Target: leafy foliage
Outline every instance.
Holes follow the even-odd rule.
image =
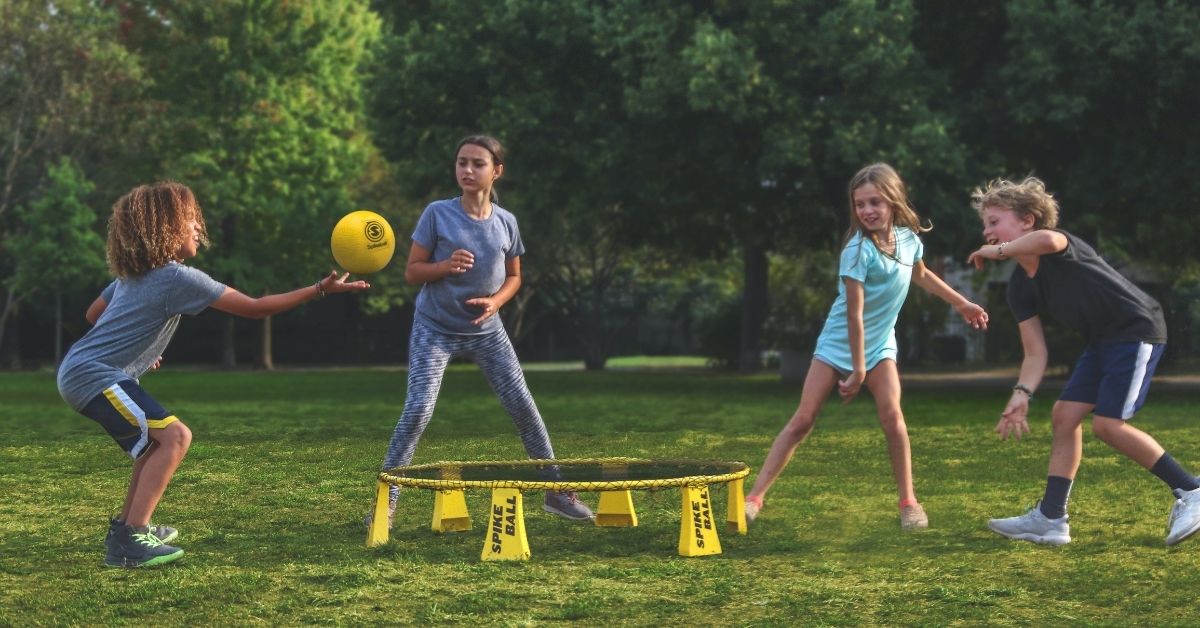
[[[289,287],[320,275],[328,262],[327,235],[338,217],[352,209],[347,188],[363,171],[369,143],[362,118],[361,72],[379,32],[379,23],[363,2],[324,1],[299,3],[226,1],[142,6],[129,40],[139,52],[155,55],[153,96],[165,104],[160,137],[165,173],[193,184],[215,233],[211,267],[217,276],[252,294]]]

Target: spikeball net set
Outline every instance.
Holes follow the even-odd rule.
[[[722,553],[709,492],[712,485],[728,485],[727,528],[740,534],[746,534],[743,483],[750,470],[745,463],[687,459],[646,459],[616,457],[608,458],[462,462],[454,461],[399,467],[379,473],[373,514],[367,540],[368,547],[388,542],[388,501],[391,486],[433,490],[435,498],[431,529],[437,532],[464,531],[472,527],[463,492],[467,489],[491,489],[492,496],[481,559],[486,560],[527,560],[531,554],[525,530],[522,491],[576,491],[599,492],[600,498],[593,523],[603,527],[633,527],[638,525],[630,491],[681,488],[680,556],[698,556]]]

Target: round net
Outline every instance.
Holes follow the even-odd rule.
[[[594,458],[590,459],[572,459],[468,462],[452,461],[393,468],[379,473],[380,480],[397,486],[444,490],[472,488],[512,488],[526,490],[597,491],[695,486],[723,483],[746,477],[750,469],[745,463],[687,459]]]

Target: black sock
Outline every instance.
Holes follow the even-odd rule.
[[[1197,482],[1197,478],[1183,469],[1179,463],[1168,453],[1164,453],[1151,469],[1151,472],[1173,489],[1180,489],[1187,491],[1194,490],[1200,486]]]
[[[1059,519],[1066,515],[1067,504],[1073,480],[1058,476],[1048,476],[1045,493],[1040,505],[1040,512],[1049,519]]]

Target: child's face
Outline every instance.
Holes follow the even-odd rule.
[[[184,238],[176,257],[182,261],[196,256],[200,245],[200,235],[201,235],[199,223],[194,214],[184,222]]]
[[[877,234],[890,228],[892,224],[892,208],[872,183],[867,183],[854,190],[853,195],[854,210],[857,218],[866,230],[873,234]]]
[[[493,157],[490,151],[478,145],[472,144],[464,144],[459,150],[456,160],[456,178],[464,193],[474,192],[490,189],[503,170],[503,166],[496,166],[493,162]]]
[[[1008,208],[995,206],[988,206],[983,208],[981,215],[983,226],[983,236],[985,241],[990,244],[997,244],[1011,241],[1032,230],[1033,226],[1033,216],[1027,216],[1023,219],[1013,210]]]

